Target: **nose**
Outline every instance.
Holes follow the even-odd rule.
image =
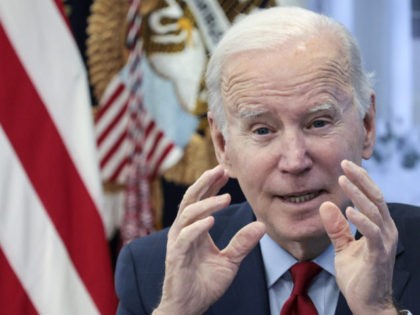
[[[300,175],[306,172],[311,169],[313,162],[310,156],[308,149],[307,140],[303,132],[299,130],[295,130],[291,131],[290,130],[283,133],[281,141],[280,155],[279,157],[278,166],[281,172],[296,175]]]

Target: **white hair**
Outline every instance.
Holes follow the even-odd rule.
[[[229,29],[218,44],[208,63],[206,75],[206,80],[209,96],[208,103],[209,109],[213,114],[217,125],[225,134],[225,115],[222,103],[221,85],[222,71],[231,56],[235,54],[250,51],[258,51],[271,50],[288,44],[291,40],[306,39],[312,37],[317,37],[324,34],[331,34],[338,42],[342,48],[348,63],[355,104],[362,118],[369,108],[372,89],[371,75],[364,70],[358,45],[353,37],[342,24],[326,16],[298,7],[275,7],[258,11],[242,18]]]

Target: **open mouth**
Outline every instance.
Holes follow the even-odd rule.
[[[299,194],[283,196],[281,197],[284,201],[292,203],[302,203],[307,202],[319,196],[322,192],[323,191],[315,191],[317,192],[312,192]]]

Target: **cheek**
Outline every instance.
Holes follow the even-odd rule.
[[[230,174],[235,177],[240,177],[248,175],[254,171],[255,171],[255,168],[258,168],[259,163],[256,162],[256,158],[262,153],[260,151],[249,147],[244,141],[241,141],[241,139],[236,138],[226,141],[226,160],[228,161]]]
[[[243,178],[247,178],[247,174],[253,169],[253,161],[249,158],[250,156],[249,151],[245,148],[232,143],[228,143],[226,147],[226,159],[228,166],[229,170],[229,174],[231,177],[240,179]]]
[[[237,179],[244,193],[250,198],[247,199],[254,199],[255,195],[259,195],[266,185],[268,180],[275,171],[276,165],[276,157],[263,149],[250,148],[245,145],[241,145],[230,149],[229,151],[231,166],[229,175]]]
[[[350,160],[358,164],[360,164],[362,158],[363,146],[363,136],[362,136],[356,132],[356,133],[350,135],[348,134],[344,135],[342,138],[341,146],[342,156],[341,160],[346,159]],[[352,130],[356,130],[358,129],[354,129]]]
[[[325,139],[315,139],[313,147],[316,148],[318,157],[331,165],[335,162],[340,169],[342,168],[338,166],[343,159],[348,159],[358,163],[361,159],[364,139],[363,130],[359,124],[357,124],[357,117],[354,117],[354,121],[348,121],[349,119],[336,129],[334,133]]]
[[[343,139],[341,136],[331,141],[324,142],[322,146],[318,145],[312,152],[312,156],[315,163],[314,167],[318,166],[322,168],[324,172],[328,173],[332,176],[337,177],[342,174],[341,163],[342,160],[347,159],[354,160],[355,156],[357,156],[355,153],[356,149],[354,146],[352,141],[349,142],[348,139]]]

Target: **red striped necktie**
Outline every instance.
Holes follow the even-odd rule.
[[[308,295],[307,291],[314,277],[320,272],[322,268],[316,264],[312,262],[299,262],[292,266],[290,270],[294,284],[294,286],[291,295],[285,303],[279,315],[318,315],[317,311],[312,301]]]

